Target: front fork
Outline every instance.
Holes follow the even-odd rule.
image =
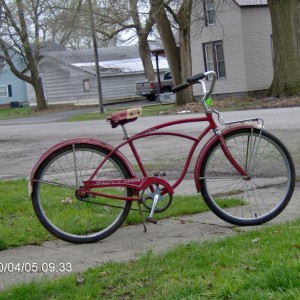
[[[220,128],[218,128],[214,130],[215,135],[217,135],[219,140],[220,140],[221,146],[222,149],[224,154],[229,161],[232,165],[238,172],[240,174],[244,177],[247,177],[247,172],[235,159],[232,155],[221,132],[219,129]]]
[[[235,159],[232,155],[226,143],[221,131],[217,126],[214,130],[215,135],[219,138],[221,145],[222,151],[223,149],[224,154],[235,169],[246,179],[251,176],[253,170],[254,160],[258,150],[259,146],[260,138],[262,130],[264,126],[264,122],[262,118],[252,118],[226,122],[218,111],[213,109],[212,112],[217,114],[219,123],[228,127],[232,125],[241,124],[241,125],[249,123],[251,124],[251,135],[248,140],[247,147],[247,163],[244,169]],[[252,145],[252,138],[254,128],[260,129],[259,137],[257,141],[255,139],[254,145]]]

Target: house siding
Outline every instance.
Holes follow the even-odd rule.
[[[272,45],[271,39],[272,29],[270,13],[268,7],[255,7],[251,8],[241,8],[242,16],[243,40],[244,44],[247,85],[247,91],[263,90],[268,88],[271,84],[273,76]]]
[[[11,86],[11,96],[5,97],[0,97],[0,105],[9,104],[12,102],[26,103],[28,100],[26,90],[26,86],[25,82],[16,77],[10,70],[10,69],[6,64],[5,68],[1,68],[0,71],[0,86]],[[15,53],[11,53],[12,57],[14,54],[13,61],[17,69],[21,70],[23,67],[23,62],[18,53],[13,52]]]
[[[59,63],[47,58],[45,58],[41,63],[40,61],[39,69],[43,82],[45,96],[48,104],[59,104],[68,103],[78,105],[98,104],[98,89],[96,77],[94,74],[87,72],[82,69]],[[144,74],[141,72],[133,72],[131,73],[121,73],[101,74],[101,82],[103,101],[105,103],[113,102],[121,99],[125,100],[136,96],[135,92],[136,82],[145,80]],[[31,106],[36,104],[35,94],[32,87],[28,86],[28,92]],[[89,79],[90,91],[85,92],[83,88],[83,79]]]
[[[73,79],[76,78],[76,72],[65,66],[52,61],[51,62],[46,59],[39,66],[39,70],[43,85],[45,97],[48,102],[64,101],[75,100],[80,89],[81,85],[79,87],[78,80],[76,81]],[[35,94],[33,88],[29,85],[28,90],[30,104],[35,104]]]
[[[240,7],[234,0],[225,0],[223,1],[215,1],[216,9],[216,26],[205,26],[204,19],[192,22],[192,54],[193,74],[199,73],[205,71],[203,52],[202,45],[206,43],[221,40],[223,44],[226,74],[226,79],[218,79],[214,90],[214,94],[227,94],[246,93],[250,91],[260,90],[268,88],[272,79],[272,73],[271,32],[271,22],[268,6]],[[194,13],[194,20],[198,16],[203,16],[203,8],[202,1],[199,1]],[[193,87],[195,96],[200,95],[200,88],[198,85]]]
[[[193,74],[203,72],[205,71],[203,52],[202,45],[208,42],[220,40],[223,42],[223,49],[225,61],[226,77],[225,79],[218,79],[214,90],[214,94],[233,93],[246,91],[247,86],[246,82],[245,67],[244,48],[242,34],[241,20],[241,12],[239,7],[230,0],[221,1],[217,9],[216,26],[205,26],[204,21],[199,21],[194,23],[192,34],[195,38],[192,37],[192,52]],[[200,88],[196,85],[193,92],[196,96],[200,94]],[[202,30],[198,31],[200,27]]]

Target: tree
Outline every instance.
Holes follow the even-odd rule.
[[[139,52],[144,69],[145,77],[149,80],[154,80],[155,76],[154,69],[152,64],[150,48],[148,38],[152,32],[155,21],[154,20],[152,11],[149,9],[148,1],[144,0],[129,0],[129,7],[128,5],[128,1],[120,0],[108,0],[106,11],[100,8],[95,10],[96,21],[96,31],[104,35],[109,39],[113,38],[117,34],[131,30],[135,33],[130,35],[128,39],[131,40],[137,37],[138,40]],[[107,28],[111,28],[111,30],[107,30]]]
[[[150,81],[155,79],[155,75],[151,57],[150,48],[148,41],[148,38],[153,29],[153,26],[155,22],[153,16],[153,12],[150,10],[147,18],[146,18],[144,26],[142,24],[138,9],[138,0],[130,0],[130,14],[132,18],[135,29],[137,34],[139,47],[139,52],[144,68],[145,73],[145,77]]]
[[[23,0],[9,1],[1,0],[2,7],[0,12],[1,18],[0,47],[3,54],[0,56],[8,65],[15,76],[25,81],[33,86],[36,95],[37,107],[40,110],[46,109],[47,107],[38,69],[38,63],[40,55],[40,51],[39,38],[40,34],[39,29],[39,20],[44,10],[43,1],[31,1]],[[29,71],[29,75],[25,74],[15,66],[9,48],[9,47],[13,46],[18,49]],[[10,44],[6,42],[10,40]],[[33,33],[31,36],[31,29]]]
[[[151,0],[151,3],[157,28],[161,37],[164,48],[168,61],[174,84],[177,85],[185,81],[190,76],[192,71],[191,64],[190,34],[191,15],[193,0],[186,0],[182,2],[177,12],[174,11],[168,3],[161,0]],[[188,88],[176,94],[176,105],[182,105],[193,100],[192,88]],[[170,20],[168,18],[167,12],[169,12],[178,26],[179,40],[179,50],[176,44]]]
[[[300,4],[299,0],[268,0],[272,23],[273,51],[274,56],[273,60],[274,70],[273,81],[271,86],[268,91],[268,94],[276,97],[294,95],[300,93]]]
[[[44,32],[42,37],[44,41],[52,41],[71,49],[86,48],[92,48],[93,44],[91,39],[90,17],[88,2],[83,0],[47,0],[47,5],[48,13],[41,29]],[[97,44],[101,47],[115,46],[118,41],[118,34],[108,40],[104,34],[103,34],[98,31],[96,35],[97,39]],[[93,1],[93,12],[101,11],[101,15],[109,15],[110,6],[109,4],[110,0],[102,0],[100,1]],[[118,26],[114,24],[109,26],[102,26],[100,31],[107,32],[113,30],[117,30]],[[98,22],[96,21],[97,25],[100,26]]]

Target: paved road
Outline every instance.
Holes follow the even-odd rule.
[[[4,264],[9,263],[15,265],[19,263],[26,263],[29,267],[35,265],[40,269],[48,264],[70,263],[74,272],[80,272],[90,267],[97,266],[110,260],[119,261],[127,261],[136,258],[151,249],[156,253],[167,250],[177,244],[195,241],[201,242],[207,240],[237,234],[232,226],[220,220],[210,212],[202,214],[160,221],[157,225],[149,224],[147,233],[143,232],[142,225],[132,226],[119,229],[115,234],[100,242],[88,245],[73,245],[58,240],[47,242],[40,246],[28,246],[9,250],[1,252],[0,262]],[[27,176],[36,159],[51,145],[63,139],[80,136],[102,138],[114,144],[123,137],[120,128],[112,130],[105,121],[92,121],[88,122],[66,123],[62,122],[58,123],[9,124],[0,123],[1,140],[0,173],[4,179],[22,176]],[[253,117],[259,115],[265,119],[266,128],[276,134],[286,143],[295,159],[299,176],[300,131],[299,108],[292,108],[288,109],[274,109],[259,111],[228,112],[223,115],[227,119],[243,118],[247,116]],[[164,160],[168,158],[170,149],[177,153],[184,153],[186,147],[185,143],[174,144],[170,146],[170,141],[158,138],[141,145],[142,152],[147,153],[146,158],[156,155]],[[67,273],[53,272],[8,272],[0,274],[0,290],[17,283],[40,279],[46,277],[56,277]],[[300,187],[297,186],[291,202],[281,215],[263,227],[272,224],[298,218],[300,214]],[[166,116],[166,117],[141,118],[128,126],[133,133],[151,126],[157,122],[173,120],[176,116]],[[194,185],[189,179],[176,193],[191,193]],[[202,126],[184,124],[179,130],[186,130],[190,133],[196,133]],[[244,230],[259,230],[261,227],[242,228]],[[177,164],[180,159],[175,159]],[[177,116],[179,119],[185,116]]]
[[[0,178],[5,179],[28,176],[34,164],[37,160],[48,148],[54,144],[67,139],[78,137],[90,137],[100,139],[116,146],[121,141],[123,136],[121,128],[112,129],[105,120],[100,121],[72,122],[54,122],[44,123],[40,121],[40,117],[37,117],[36,122],[32,123],[32,118],[27,125],[24,118],[22,124],[8,124],[4,121],[0,122]],[[295,108],[277,109],[229,112],[224,113],[225,120],[241,119],[249,117],[261,116],[265,121],[265,127],[276,135],[286,143],[295,159],[298,169],[298,162],[300,162],[300,107]],[[181,153],[177,155],[183,156],[186,152],[189,145],[183,141],[162,138],[150,138],[143,141],[143,143],[137,143],[137,147],[144,153],[144,159],[150,161],[158,157],[169,157],[170,153]],[[135,133],[161,122],[173,120],[177,118],[185,118],[186,115],[173,116],[144,117],[139,119],[135,122],[129,124],[127,128],[130,133]],[[191,133],[195,135],[204,128],[204,124],[189,123],[181,125],[177,130]],[[121,151],[128,153],[126,148]]]

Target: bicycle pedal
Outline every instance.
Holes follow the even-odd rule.
[[[157,224],[157,220],[155,218],[149,217],[145,220],[153,224]]]
[[[153,176],[158,177],[165,177],[166,176],[166,172],[157,172],[153,174],[155,175]]]

